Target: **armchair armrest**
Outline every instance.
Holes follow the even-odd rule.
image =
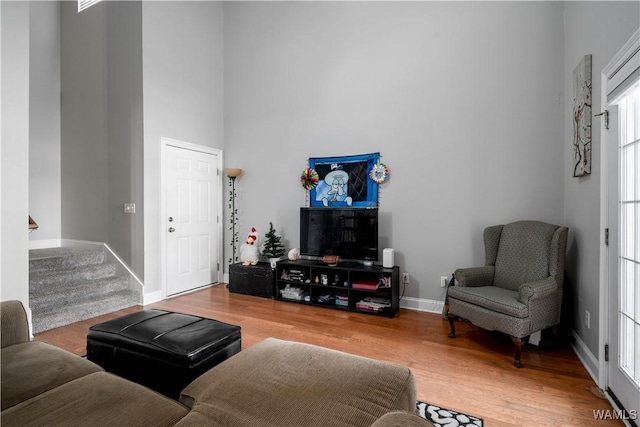
[[[527,283],[520,286],[519,291],[519,301],[523,303],[528,304],[532,300],[543,298],[551,295],[557,291],[557,284],[554,277],[549,276],[545,279],[535,282]]]
[[[0,307],[0,324],[1,348],[24,342],[28,342],[30,339],[28,322],[26,313],[22,304],[20,301],[13,300],[11,301],[2,301]]]
[[[489,266],[467,268],[457,269],[454,273],[454,278],[456,281],[456,286],[468,287],[489,286],[493,284],[494,270],[494,266],[488,265]]]

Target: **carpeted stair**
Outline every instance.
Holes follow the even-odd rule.
[[[119,275],[115,264],[106,262],[106,254],[104,249],[50,248],[30,250],[30,282],[29,289],[33,323],[33,332],[37,333],[129,307],[139,303],[139,293],[130,289],[127,276]]]

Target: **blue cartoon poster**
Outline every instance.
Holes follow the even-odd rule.
[[[318,173],[319,179],[316,187],[310,190],[310,207],[378,207],[378,183],[369,178],[369,171],[379,162],[380,156],[379,152],[370,154],[337,157],[309,158],[309,167],[313,169]]]

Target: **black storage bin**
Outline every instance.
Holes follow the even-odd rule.
[[[275,282],[274,277],[274,272],[269,263],[264,262],[260,262],[253,266],[251,265],[245,266],[240,263],[230,265],[229,278],[229,288],[230,292],[238,293],[269,298],[275,298],[274,290]]]
[[[151,388],[169,397],[177,400],[182,390],[197,377],[241,350],[241,327],[210,319],[160,310],[144,310],[117,318],[91,327],[87,337],[87,358],[110,372]]]

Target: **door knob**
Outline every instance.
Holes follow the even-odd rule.
[[[171,227],[167,230],[171,233],[173,233],[175,230],[175,228]]]

